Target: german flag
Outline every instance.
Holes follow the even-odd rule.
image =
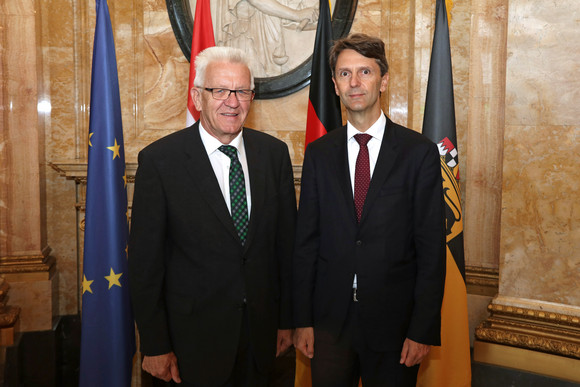
[[[418,378],[417,387],[463,387],[471,385],[471,368],[468,323],[463,240],[463,224],[460,194],[457,144],[451,57],[447,11],[445,0],[437,0],[435,28],[429,73],[422,133],[438,145],[440,153],[446,209],[447,240],[447,270],[442,308],[441,347],[432,347],[428,356],[422,361]]]
[[[329,51],[332,45],[332,29],[329,4],[328,0],[320,0],[320,9],[312,61],[311,80],[310,84],[306,131],[305,140],[305,147],[311,142],[324,135],[329,131],[342,126],[340,100],[335,92],[334,85],[332,79],[332,73],[329,64]]]
[[[332,79],[332,74],[329,64],[329,51],[332,45],[332,30],[329,1],[325,0],[320,0],[320,9],[312,61],[311,77],[305,139],[305,149],[308,144],[334,129],[342,126],[340,100],[335,91]],[[311,377],[310,360],[299,351],[296,351],[295,387],[312,387]]]

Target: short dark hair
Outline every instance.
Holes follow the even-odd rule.
[[[351,49],[364,56],[370,58],[375,59],[380,69],[382,76],[388,72],[388,64],[385,53],[385,47],[384,43],[381,39],[361,33],[353,33],[347,37],[336,40],[329,54],[329,63],[332,73],[333,78],[334,76],[335,68],[339,54],[346,49]]]

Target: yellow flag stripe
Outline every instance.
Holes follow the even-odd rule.
[[[421,364],[417,385],[419,387],[469,387],[471,383],[471,366],[467,312],[467,305],[466,288],[461,274],[449,249],[447,249],[447,268],[444,297],[442,308],[442,324],[441,333],[442,345],[438,347],[432,347],[428,356]]]

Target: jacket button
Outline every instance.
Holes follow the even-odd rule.
[[[362,245],[362,241],[361,240],[357,240],[356,243],[357,246],[361,246]]]

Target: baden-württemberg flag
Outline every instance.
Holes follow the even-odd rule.
[[[96,24],[94,40],[91,87],[88,164],[82,292],[82,318],[80,380],[80,387],[94,386],[98,387],[129,386],[131,382],[132,361],[135,350],[135,340],[134,325],[129,298],[127,261],[128,213],[124,148],[118,78],[114,42],[108,7],[106,0],[96,0]]]
[[[463,225],[460,195],[457,145],[451,58],[448,22],[445,0],[437,0],[435,29],[428,82],[422,133],[438,144],[440,153],[446,209],[447,247],[447,269],[444,296],[442,308],[441,347],[432,347],[428,356],[421,364],[417,386],[426,387],[463,387],[471,385],[471,371],[466,292],[463,241]]]

